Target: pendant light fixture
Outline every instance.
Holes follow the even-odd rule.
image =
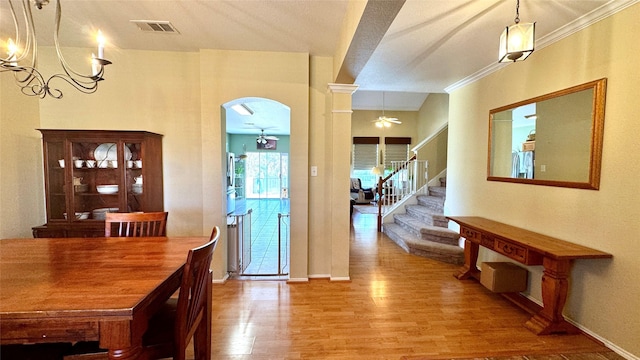
[[[505,28],[500,37],[499,58],[499,62],[513,62],[525,60],[534,50],[535,32],[535,23],[520,23],[519,12],[519,0],[516,0],[516,16],[514,20],[515,24]]]
[[[58,99],[63,97],[62,91],[51,84],[53,79],[65,81],[79,91],[85,93],[92,93],[97,90],[98,82],[103,80],[104,66],[112,63],[104,58],[105,39],[98,29],[96,39],[98,43],[97,54],[92,54],[91,58],[87,57],[87,68],[91,67],[91,73],[85,74],[74,71],[65,60],[62,54],[59,41],[59,32],[61,16],[61,9],[60,0],[56,1],[55,23],[53,37],[57,58],[64,72],[45,78],[38,69],[38,54],[36,30],[32,14],[32,3],[39,9],[48,4],[50,0],[22,0],[22,18],[19,22],[12,0],[7,0],[13,20],[14,28],[14,38],[6,39],[6,58],[0,56],[0,72],[12,72],[16,82],[23,94],[43,98],[48,95]]]

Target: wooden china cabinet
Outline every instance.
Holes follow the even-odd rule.
[[[136,212],[163,211],[162,135],[144,131],[86,130],[65,130],[39,129],[43,138],[43,150],[46,208],[46,224],[32,228],[34,237],[89,237],[104,236],[104,219],[107,212]]]

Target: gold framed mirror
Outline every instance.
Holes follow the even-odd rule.
[[[489,111],[488,173],[486,180],[518,183],[599,190],[604,122],[606,87],[607,78],[604,78],[494,109]]]

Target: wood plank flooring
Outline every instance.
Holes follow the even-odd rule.
[[[232,280],[213,286],[212,358],[225,360],[308,359],[412,359],[483,358],[503,356],[611,352],[606,348],[585,335],[557,336],[536,336],[522,326],[529,315],[500,296],[490,292],[474,280],[459,281],[452,276],[457,267],[406,253],[385,236],[375,232],[375,215],[354,213],[351,236],[350,265],[350,282],[331,282],[326,279],[313,279],[306,283],[290,283],[273,280]]]

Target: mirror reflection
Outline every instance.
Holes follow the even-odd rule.
[[[490,111],[488,180],[592,189],[598,189],[599,181],[606,79],[599,80],[496,109]]]

